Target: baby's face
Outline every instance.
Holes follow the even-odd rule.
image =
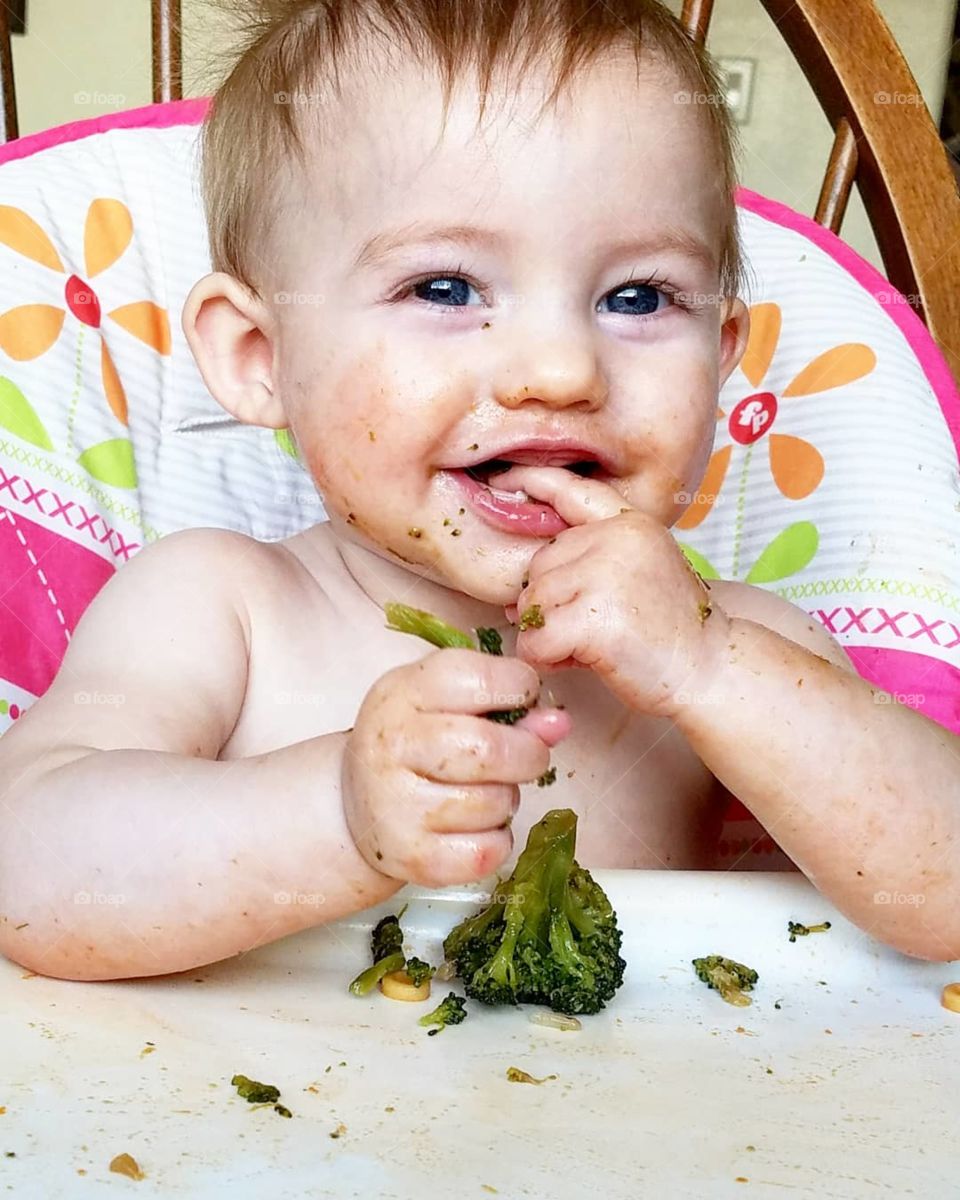
[[[670,525],[699,481],[712,443],[719,386],[736,361],[744,329],[742,305],[723,306],[717,295],[722,209],[707,124],[697,109],[674,101],[680,86],[666,69],[647,66],[638,84],[633,59],[605,62],[578,81],[557,107],[538,118],[542,89],[507,99],[495,94],[484,125],[477,130],[477,95],[466,86],[455,97],[441,133],[441,90],[412,69],[385,74],[338,130],[335,151],[316,155],[304,204],[293,202],[276,268],[284,294],[275,305],[274,381],[302,452],[338,531],[393,559],[402,558],[439,582],[491,603],[513,603],[533,553],[565,526],[551,506],[486,486],[496,461],[542,464],[607,480],[632,505]]]

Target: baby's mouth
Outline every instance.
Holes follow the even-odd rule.
[[[526,458],[519,460],[492,458],[464,469],[468,476],[487,487],[495,494],[505,496],[514,496],[522,493],[512,492],[500,492],[489,483],[491,478],[505,473],[513,467],[519,465],[560,466],[583,478],[593,477],[602,469],[596,460],[583,460],[571,462],[556,463],[550,462],[548,455],[544,461],[536,461]]]
[[[595,459],[571,459],[570,455],[543,453],[520,453],[514,458],[496,457],[450,471],[471,508],[486,524],[515,536],[550,539],[566,529],[568,525],[552,505],[533,499],[523,490],[504,490],[493,485],[490,481],[516,467],[529,466],[547,466],[565,469],[580,477],[592,477],[603,470]]]

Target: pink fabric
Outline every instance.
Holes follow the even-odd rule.
[[[117,129],[160,128],[201,123],[210,104],[209,98],[200,98],[147,106],[85,119],[49,129],[17,139],[0,147],[0,165],[31,156],[46,149]]]
[[[832,258],[872,295],[902,332],[918,360],[938,400],[955,445],[960,456],[960,393],[949,368],[927,328],[904,296],[891,285],[879,271],[833,233],[811,219],[778,202],[741,187],[737,193],[737,205],[774,223],[797,232],[815,244]]]
[[[862,646],[848,646],[844,648],[858,674],[863,678],[890,693],[899,701],[919,711],[951,732],[960,734],[960,670],[940,660],[927,657],[917,652]]]
[[[0,677],[38,696],[44,693],[56,675],[72,632],[89,603],[114,572],[114,566],[96,553],[0,506]]]

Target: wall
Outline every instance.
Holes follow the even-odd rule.
[[[14,58],[22,133],[108,111],[150,103],[150,0],[99,0],[81,4],[74,0],[28,0],[28,35],[14,40]],[[758,0],[718,0],[710,41],[715,54],[757,59],[751,117],[743,129],[742,179],[745,185],[811,213],[814,209],[832,134],[800,72]],[[877,0],[906,55],[931,110],[939,117],[957,0]],[[184,0],[185,94],[204,94],[215,82],[225,62],[229,33],[212,0]],[[859,197],[853,198],[843,232],[848,242],[876,262],[876,247]],[[669,0],[676,12],[682,0]]]

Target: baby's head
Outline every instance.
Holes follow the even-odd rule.
[[[497,461],[536,463],[605,479],[636,507],[671,525],[698,484],[712,444],[718,391],[742,352],[747,316],[736,296],[741,271],[734,202],[733,132],[709,60],[654,0],[263,0],[247,49],[219,91],[204,132],[204,187],[214,272],[196,285],[184,309],[184,328],[211,393],[241,421],[290,428],[338,533],[438,581],[493,604],[513,602],[532,554],[558,529],[555,511],[488,488]]]

